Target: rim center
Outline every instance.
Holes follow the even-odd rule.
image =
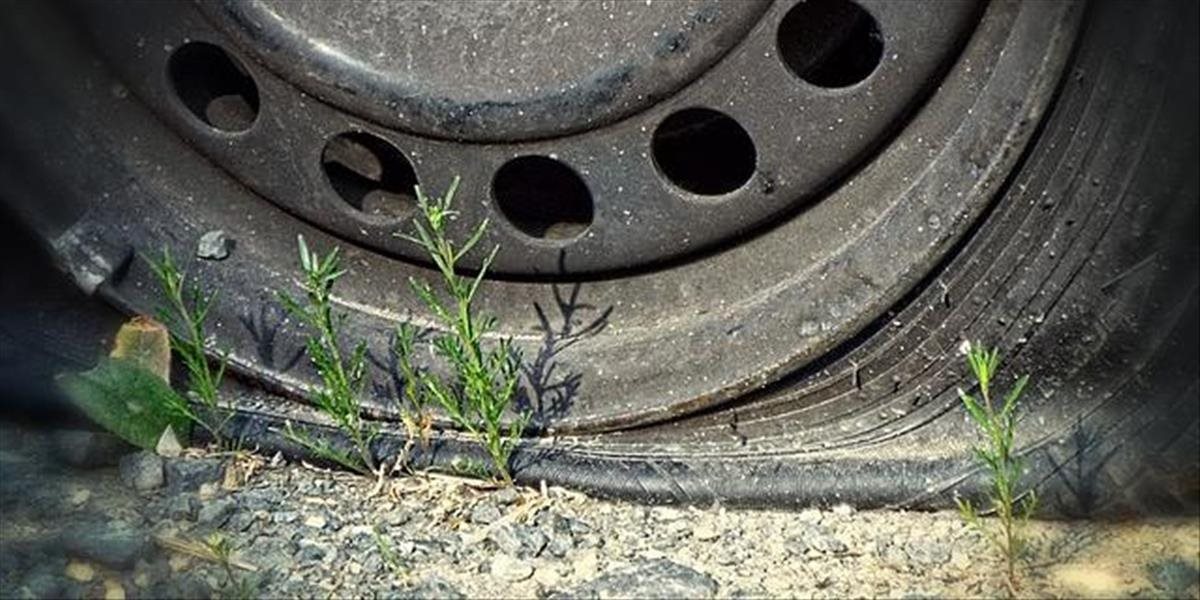
[[[466,140],[510,140],[547,137],[590,128],[638,111],[667,96],[698,76],[744,37],[768,6],[761,0],[730,3],[711,0],[645,1],[544,1],[441,2],[425,0],[406,2],[346,2],[260,0],[201,5],[217,25],[243,42],[244,47],[282,76],[314,95],[379,122],[429,136]]]

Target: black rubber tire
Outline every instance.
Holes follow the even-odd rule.
[[[1194,2],[1161,2],[1152,6],[1097,1],[1088,6],[1071,65],[1032,142],[979,223],[899,304],[847,342],[812,364],[744,398],[664,423],[599,435],[533,440],[518,453],[515,475],[523,482],[549,481],[596,493],[650,502],[731,503],[780,506],[847,502],[861,506],[948,507],[954,493],[976,494],[983,481],[968,452],[975,434],[954,392],[964,379],[963,359],[955,351],[962,337],[984,340],[1005,349],[1005,374],[1030,374],[1019,443],[1048,515],[1113,515],[1195,511],[1200,504],[1200,320],[1198,316],[1198,136],[1197,10]],[[52,318],[33,322],[7,306],[0,344],[4,388],[9,390],[34,365],[41,374],[88,362],[117,316],[111,311],[51,285],[42,293],[8,285],[6,300]],[[294,407],[245,381],[239,383],[243,411],[234,425],[262,447],[291,449],[274,431],[283,418],[298,418]],[[802,412],[809,424],[822,406],[845,406],[847,398],[860,400],[858,410],[829,415],[823,427],[833,430],[852,422],[856,434],[814,445],[791,422]],[[470,448],[447,434],[417,457],[438,464]],[[377,451],[396,452],[404,440],[389,428]]]

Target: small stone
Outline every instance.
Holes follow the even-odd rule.
[[[820,510],[816,508],[811,507],[803,509],[797,516],[797,519],[802,522],[817,524],[821,522],[822,518],[822,514]]]
[[[87,488],[77,488],[70,493],[69,500],[72,505],[78,507],[86,503],[91,498],[91,491]]]
[[[573,569],[573,573],[579,578],[584,579],[595,577],[599,571],[599,552],[594,548],[590,548],[581,552],[571,563]]]
[[[196,519],[200,507],[196,499],[190,494],[185,493],[171,497],[167,504],[166,511],[168,517],[175,520],[186,520],[191,521]]]
[[[552,589],[558,586],[562,581],[562,577],[554,568],[543,568],[535,570],[533,577],[536,582],[544,588],[548,589]]]
[[[520,493],[515,486],[506,486],[498,489],[491,494],[491,499],[500,505],[505,506],[511,505],[517,502],[520,498]]]
[[[548,542],[547,536],[540,531],[527,526],[509,524],[497,528],[489,533],[488,537],[502,552],[518,558],[533,558],[541,554]]]
[[[90,582],[95,576],[95,571],[93,567],[87,563],[73,560],[66,565],[65,575],[70,579],[79,582]]]
[[[712,541],[719,538],[720,534],[716,527],[710,522],[704,521],[699,523],[693,528],[692,533],[693,538],[699,541]]]
[[[217,527],[224,525],[236,508],[236,504],[232,499],[226,498],[211,501],[203,505],[198,512],[197,517],[197,522],[201,524]]]
[[[911,563],[924,567],[934,567],[944,564],[950,560],[951,553],[948,545],[945,541],[931,538],[908,541],[902,548]]]
[[[834,535],[826,528],[820,525],[813,525],[801,523],[797,532],[789,536],[788,540],[795,548],[797,553],[826,554],[840,554],[848,551],[847,545],[839,538]]]
[[[272,516],[273,523],[278,524],[288,524],[294,522],[299,516],[297,512],[293,511],[279,511]]]
[[[850,504],[840,503],[832,507],[831,512],[836,515],[844,517],[854,514],[855,510]]]
[[[511,582],[515,582],[522,581],[531,577],[534,572],[534,568],[526,561],[504,554],[497,554],[491,562],[490,571],[492,575],[504,581]]]
[[[200,238],[197,246],[196,255],[199,258],[209,260],[223,260],[228,257],[233,247],[234,240],[228,236],[224,230],[212,230],[203,234]]]
[[[401,508],[396,508],[386,513],[383,518],[385,523],[391,527],[399,527],[408,523],[411,519],[411,514],[407,511]]]
[[[126,600],[126,594],[122,585],[118,582],[112,579],[104,579],[104,592],[103,596],[104,600]]]
[[[485,525],[493,523],[502,518],[502,514],[497,506],[489,502],[481,502],[472,509],[470,514],[470,518],[473,523]]]
[[[136,531],[129,523],[121,521],[92,521],[70,525],[62,533],[62,543],[68,553],[106,566],[119,569],[132,566],[139,558],[145,554],[149,546],[148,536],[143,532]]]
[[[327,526],[327,521],[325,517],[318,514],[306,516],[303,522],[305,526],[316,529],[323,529]]]
[[[211,458],[192,458],[182,457],[175,459],[167,459],[165,465],[166,483],[171,492],[186,491],[198,491],[201,486],[206,483],[218,484],[223,478],[223,463],[219,459]]]
[[[324,559],[329,552],[329,548],[321,544],[307,540],[302,540],[300,544],[300,548],[296,555],[299,560],[315,562]]]
[[[160,456],[170,458],[177,458],[182,454],[183,448],[172,426],[166,426],[156,445],[155,452]]]
[[[149,491],[162,486],[164,481],[164,470],[162,458],[153,453],[146,451],[140,451],[122,457],[119,462],[119,472],[121,480],[128,486],[139,491]]]

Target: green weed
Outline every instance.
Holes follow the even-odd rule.
[[[458,262],[477,245],[486,231],[488,221],[481,222],[462,245],[455,245],[447,236],[447,225],[459,215],[451,206],[460,180],[456,177],[442,198],[428,198],[418,186],[416,190],[420,216],[415,223],[415,235],[400,235],[421,247],[437,267],[441,282],[441,295],[429,283],[410,278],[410,286],[447,330],[433,339],[434,351],[449,364],[453,375],[446,380],[428,371],[419,371],[402,361],[400,366],[411,383],[406,390],[414,407],[421,409],[432,401],[445,410],[452,421],[480,443],[492,461],[495,474],[508,484],[512,482],[509,463],[530,416],[527,412],[518,415],[506,426],[503,418],[516,395],[519,377],[520,357],[508,338],[501,339],[489,348],[484,348],[484,338],[495,329],[495,318],[478,314],[473,305],[487,271],[499,248],[493,248],[473,277],[460,276],[457,271]],[[403,356],[412,351],[413,329],[402,326],[397,332]]]
[[[250,576],[242,577],[238,576],[235,571],[235,564],[233,544],[221,532],[215,532],[203,541],[203,547],[210,555],[211,559],[220,565],[226,577],[225,583],[217,590],[216,597],[229,600],[250,600],[257,597],[258,582]]]
[[[397,553],[391,544],[381,531],[378,524],[371,529],[372,537],[384,565],[393,575],[403,575],[405,571],[404,567]]]
[[[985,442],[974,448],[974,455],[986,469],[990,479],[989,504],[999,522],[998,530],[984,524],[976,507],[967,499],[956,499],[961,514],[964,520],[988,539],[1002,554],[1006,563],[1006,583],[1010,595],[1016,596],[1016,562],[1021,555],[1026,543],[1022,530],[1037,506],[1037,497],[1032,488],[1022,494],[1018,488],[1023,466],[1022,458],[1014,454],[1014,439],[1018,422],[1017,408],[1020,397],[1028,381],[1028,376],[1021,376],[997,404],[993,396],[991,387],[1000,363],[998,349],[990,350],[967,342],[963,346],[971,371],[978,385],[979,397],[959,388],[959,395],[968,413],[982,434]]]
[[[205,323],[216,294],[204,294],[197,286],[187,286],[186,275],[179,271],[168,250],[164,248],[159,260],[145,259],[158,280],[166,304],[160,311],[160,317],[170,331],[172,348],[187,370],[187,396],[205,409],[200,414],[185,402],[174,407],[190,421],[206,430],[220,447],[226,448],[223,431],[235,412],[221,405],[218,392],[228,361],[228,353],[220,352],[215,368],[206,355],[210,343],[205,332]]]
[[[311,330],[306,346],[307,353],[323,383],[310,389],[310,399],[316,407],[329,417],[351,442],[353,451],[342,450],[288,424],[283,435],[322,458],[367,475],[375,475],[376,463],[371,447],[379,430],[362,416],[360,398],[366,382],[366,345],[360,340],[347,355],[342,348],[342,327],[346,318],[345,313],[335,313],[332,304],[332,291],[336,282],[346,272],[340,268],[339,248],[335,248],[323,257],[309,249],[302,236],[298,238],[299,257],[304,276],[301,286],[305,298],[300,302],[281,290],[278,296],[285,309]]]

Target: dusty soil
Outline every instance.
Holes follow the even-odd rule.
[[[866,511],[840,506],[794,512],[737,510],[721,507],[651,507],[593,499],[561,489],[494,489],[469,480],[440,475],[418,475],[379,482],[266,457],[217,455],[170,458],[133,453],[94,434],[34,431],[0,423],[0,597],[418,597],[425,598],[600,597],[901,597],[994,597],[1004,595],[1000,563],[979,534],[964,526],[956,514]],[[1199,597],[1200,519],[1182,517],[1121,522],[1035,522],[1030,525],[1031,546],[1021,576],[1021,595],[1040,597]],[[216,532],[234,548],[230,567],[212,561],[205,541]]]

